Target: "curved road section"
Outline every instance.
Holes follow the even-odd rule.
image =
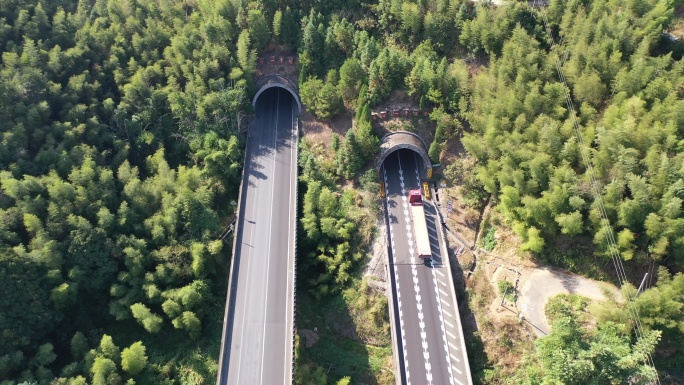
[[[221,385],[237,385],[250,384],[279,385],[292,384],[293,342],[294,276],[295,262],[297,143],[296,102],[286,90],[272,87],[259,96],[255,108],[255,120],[250,124],[239,206],[238,218],[231,269],[217,382]]]
[[[420,162],[416,153],[409,150],[398,150],[387,157],[381,170],[386,188],[386,198],[383,202],[388,226],[390,244],[389,259],[390,277],[392,281],[395,324],[398,336],[399,364],[402,368],[401,383],[409,385],[461,385],[472,384],[459,313],[447,264],[442,264],[442,255],[446,255],[446,250],[442,250],[443,241],[435,208],[430,201],[425,200],[425,213],[432,254],[431,261],[425,262],[417,256],[412,222],[407,200],[409,190],[421,188]]]

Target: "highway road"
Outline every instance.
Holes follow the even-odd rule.
[[[296,113],[297,104],[288,92],[279,88],[270,88],[261,94],[255,108],[255,118],[250,125],[234,252],[221,353],[219,365],[218,384],[223,385],[283,385],[292,383],[295,234],[296,228],[296,148],[297,144]]]
[[[400,150],[387,156],[381,171],[386,185],[385,213],[390,237],[390,273],[395,289],[395,315],[400,319],[396,322],[401,359],[405,371],[402,383],[413,385],[459,385],[472,384],[467,357],[464,347],[459,313],[450,282],[451,276],[446,265],[442,265],[440,245],[442,241],[435,209],[430,202],[426,202],[425,209],[433,259],[427,263],[419,259],[414,248],[413,230],[408,207],[407,195],[409,190],[421,188],[420,161],[417,154],[409,150]]]

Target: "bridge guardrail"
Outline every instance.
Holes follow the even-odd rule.
[[[295,323],[296,297],[297,264],[297,223],[298,225],[297,214],[293,218],[294,223],[293,227],[295,232],[294,247],[294,253],[293,258],[294,262],[293,281],[294,288],[293,291],[293,302],[292,313],[293,317],[292,352],[292,384],[294,384],[295,378],[295,351],[296,329]],[[298,171],[298,151],[299,131],[299,118],[298,115],[295,119],[296,137],[294,145],[296,146],[295,153],[295,167]],[[295,180],[295,206],[296,204],[295,213],[298,209],[298,180]],[[294,177],[298,179],[298,173]]]
[[[242,209],[243,188],[245,185],[245,179],[247,166],[248,146],[246,143],[243,161],[243,167],[241,181],[239,191],[238,202],[236,208],[236,226],[233,235],[233,242],[231,264],[229,275],[226,302],[226,309],[224,315],[223,327],[219,360],[219,366],[217,376],[217,385],[221,385],[221,380],[225,374],[223,373],[224,359],[229,359],[229,354],[226,358],[224,355],[225,350],[224,345],[226,341],[226,334],[231,325],[228,325],[228,316],[230,312],[233,293],[232,285],[234,280],[235,252],[237,243],[238,235],[242,228],[242,224],[239,220],[242,216]],[[249,142],[249,135],[247,140]]]

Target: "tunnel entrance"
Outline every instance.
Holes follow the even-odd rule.
[[[274,107],[276,102],[280,100],[280,107],[285,107],[290,108],[293,104],[296,111],[298,107],[296,100],[289,91],[281,87],[271,87],[264,90],[259,94],[259,97],[254,99],[253,104],[255,113],[258,115],[260,111],[266,108]]]
[[[414,133],[402,131],[387,133],[381,140],[380,147],[380,153],[376,164],[376,168],[380,169],[382,166],[386,158],[391,154],[402,149],[410,150],[417,154],[422,160],[423,167],[422,170],[428,178],[432,176],[432,164],[428,155],[427,146],[420,136]]]
[[[380,163],[379,168],[382,169],[382,167],[387,168],[399,167],[403,169],[419,169],[421,179],[425,179],[427,167],[426,166],[425,161],[419,152],[409,148],[397,148],[392,151],[387,153],[384,160]]]
[[[297,113],[300,114],[302,110],[302,106],[296,85],[290,80],[280,75],[275,74],[273,75],[268,75],[263,77],[257,81],[257,86],[258,90],[255,95],[252,101],[252,106],[256,109],[257,102],[262,93],[272,88],[279,88],[284,90],[291,94],[297,105]]]

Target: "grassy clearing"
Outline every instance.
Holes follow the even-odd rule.
[[[298,361],[299,366],[308,366],[305,371],[314,372],[317,367],[323,369],[328,379],[328,383],[333,383],[345,376],[350,376],[353,383],[389,385],[394,383],[392,352],[386,297],[372,289],[361,279],[355,278],[351,286],[341,293],[320,301],[306,294],[300,294],[297,310],[297,329],[302,330],[314,331],[319,338],[311,347],[307,348],[302,340],[300,350],[302,356]]]
[[[317,364],[326,369],[331,380],[337,380],[347,375],[357,382],[371,384],[391,384],[393,380],[392,369],[392,346],[380,347],[375,347],[344,337],[336,337],[331,334],[325,334],[310,350],[309,354]]]
[[[496,296],[495,290],[490,283],[483,270],[477,270],[468,282],[467,292],[469,299],[470,307],[474,315],[478,330],[467,336],[467,347],[473,376],[475,384],[511,384],[516,383],[513,376],[521,365],[529,359],[529,355],[533,350],[532,341],[525,333],[523,328],[516,319],[495,317],[490,316],[490,307]]]

